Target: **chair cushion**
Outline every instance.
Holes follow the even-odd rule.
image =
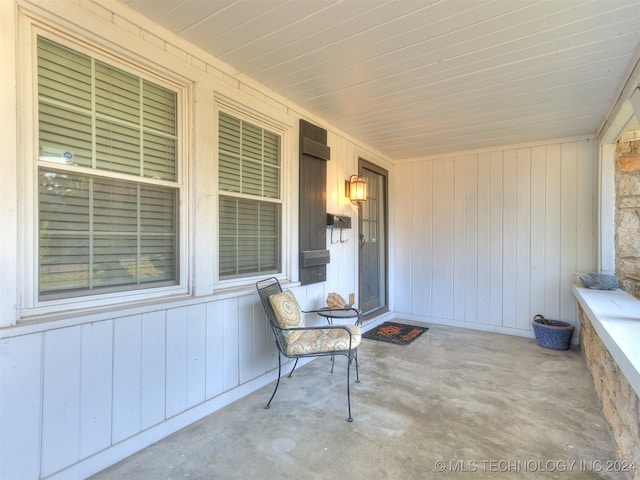
[[[283,329],[304,327],[304,318],[300,307],[294,295],[291,291],[287,290],[282,292],[277,293],[270,296],[269,300],[273,308],[278,326]],[[294,342],[302,335],[302,331],[291,331],[287,332],[283,332],[288,342]]]
[[[345,325],[351,333],[351,346],[349,343],[349,333],[342,328],[329,328],[305,330],[299,331],[302,333],[296,340],[290,341],[286,348],[287,355],[299,355],[330,352],[335,351],[344,351],[357,348],[361,341],[361,327],[354,325]]]

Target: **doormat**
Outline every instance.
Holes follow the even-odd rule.
[[[399,345],[406,345],[410,343],[423,333],[429,328],[391,322],[386,322],[363,334],[363,338],[387,342]]]

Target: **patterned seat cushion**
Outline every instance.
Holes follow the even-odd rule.
[[[350,338],[348,332],[342,328],[328,328],[307,330],[303,330],[300,336],[295,341],[290,341],[286,347],[286,353],[289,355],[298,355],[348,350],[349,348],[354,349],[358,347],[361,341],[361,330],[359,326],[353,325],[345,325],[351,333],[351,345],[349,344]]]
[[[269,299],[274,311],[278,325],[283,329],[305,327],[302,311],[294,295],[291,291],[288,290],[271,295]],[[303,331],[289,331],[283,333],[288,343],[295,342],[302,335]]]

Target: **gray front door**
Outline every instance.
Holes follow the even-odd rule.
[[[387,236],[387,171],[372,164],[363,159],[359,159],[359,174],[365,178],[367,185],[367,200],[360,209],[359,216],[359,305],[363,312],[364,318],[369,318],[388,310]]]

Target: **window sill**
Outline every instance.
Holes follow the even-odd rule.
[[[254,282],[222,287],[210,293],[196,296],[185,294],[169,295],[147,300],[117,303],[96,307],[81,308],[68,311],[25,316],[14,325],[0,326],[0,339],[35,333],[89,323],[158,311],[191,306],[199,304],[247,296],[255,296],[255,300],[258,301]],[[293,282],[286,280],[281,280],[282,289],[298,287],[300,282]]]
[[[635,392],[640,396],[640,301],[622,290],[609,291],[589,289],[574,284],[573,291],[578,302],[591,322],[596,332]]]

